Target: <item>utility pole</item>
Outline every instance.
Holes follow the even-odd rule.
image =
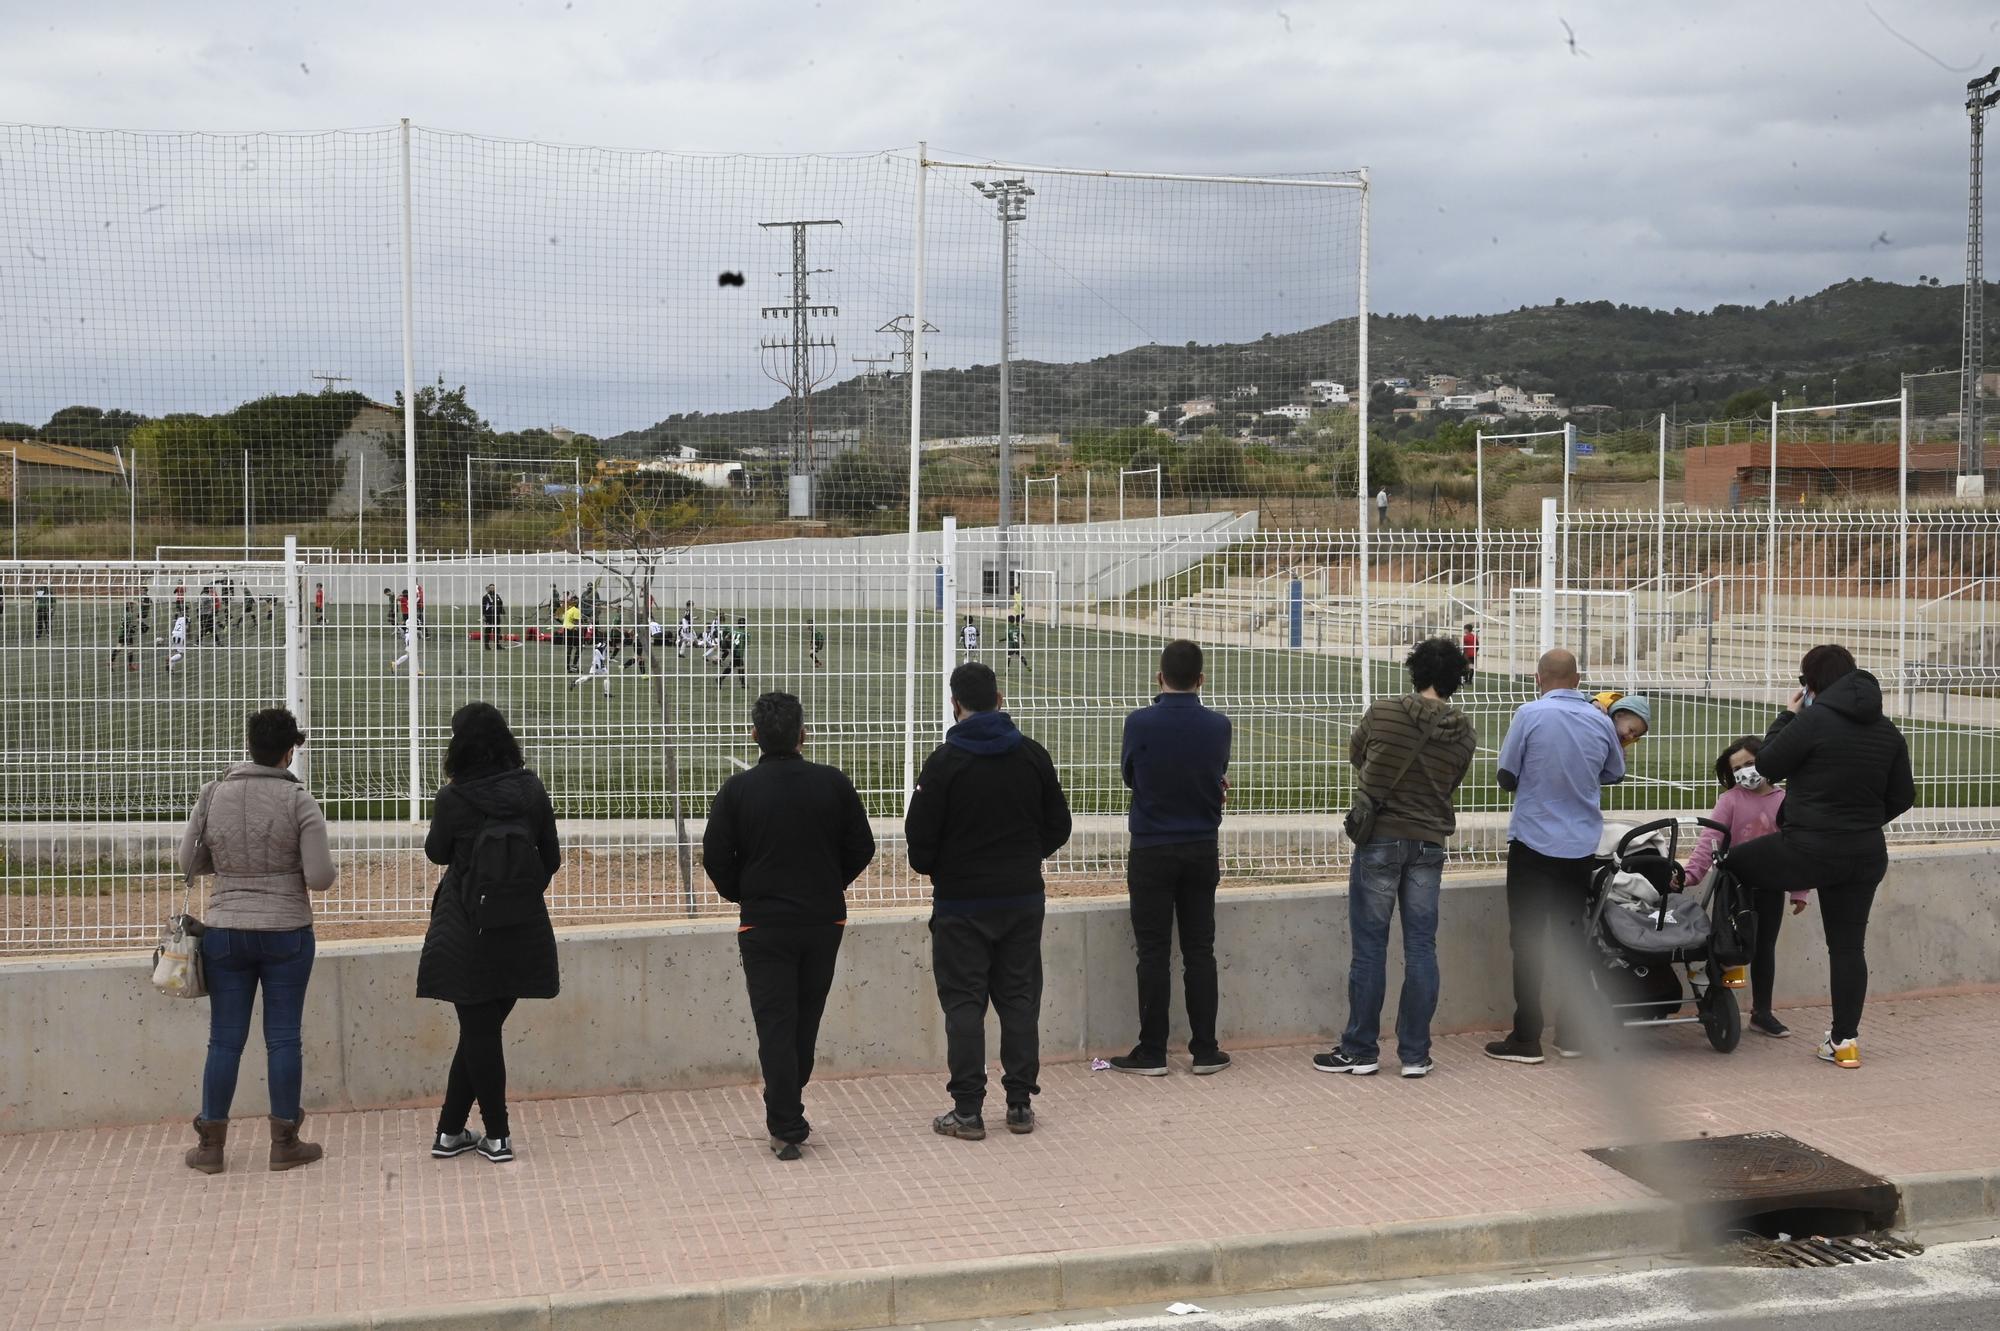
[[[864,422],[861,443],[863,452],[871,451],[876,440],[875,424],[878,396],[888,388],[889,371],[883,367],[893,366],[896,362],[895,356],[863,357],[852,357],[853,362],[862,366],[861,385],[864,413]]]
[[[900,351],[896,353],[901,362],[901,371],[904,377],[905,395],[905,419],[909,414],[908,392],[913,380],[913,369],[915,361],[914,343],[917,335],[917,330],[912,315],[904,314],[895,317],[879,327],[876,331],[896,336],[900,342]],[[941,331],[927,320],[922,324],[922,330],[926,335]]]
[[[2000,76],[2000,65],[1967,84],[1966,107],[1970,122],[1970,153],[1967,260],[1963,307],[1960,430],[1960,488],[1962,494],[1969,488],[1983,492],[1984,467],[1980,391],[1980,381],[1984,366],[1984,316],[1985,290],[1983,252],[1983,130],[1986,111],[2000,101],[2000,92],[1993,89]]]
[[[1010,367],[1011,363],[1013,263],[1011,237],[1013,225],[1025,219],[1026,199],[1036,192],[1019,177],[989,182],[973,181],[973,187],[996,205],[1001,231],[1000,353],[998,373],[999,410],[998,507],[997,521],[999,552],[998,588],[1003,598],[1012,594],[1008,534],[1012,521],[1012,452]]]
[[[310,376],[313,380],[318,381],[321,385],[320,392],[325,393],[331,393],[335,391],[334,384],[352,382],[351,376],[315,373]]]
[[[792,454],[789,517],[810,519],[813,510],[812,484],[817,465],[813,447],[810,401],[814,388],[830,374],[834,359],[829,355],[823,362],[828,368],[822,373],[814,373],[814,352],[832,352],[835,340],[812,335],[811,319],[839,315],[838,306],[813,304],[807,290],[808,277],[832,271],[807,267],[807,228],[818,226],[842,226],[838,219],[758,223],[763,229],[788,228],[791,233],[791,299],[788,304],[762,307],[761,317],[790,319],[788,335],[760,339],[760,349],[773,355],[777,370],[767,363],[766,374],[787,389],[789,404],[789,438]]]

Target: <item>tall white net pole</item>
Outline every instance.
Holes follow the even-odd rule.
[[[1909,664],[1908,649],[1910,528],[1908,498],[1909,464],[1909,386],[1905,379],[1899,395],[1898,542],[1897,548],[1898,612],[1897,636],[1898,684],[1899,709],[1907,714],[1909,706]]]
[[[1777,530],[1778,406],[1774,401],[1770,408],[1766,487],[1767,493],[1767,537],[1765,551],[1765,593],[1762,614],[1765,625],[1764,684],[1767,689],[1776,685],[1775,662],[1775,640],[1776,624],[1775,601],[1777,550]]]
[[[918,559],[920,511],[920,467],[924,350],[925,238],[925,198],[927,183],[927,141],[919,141],[915,175],[912,313],[913,317],[912,358],[909,368],[909,437],[907,509],[904,734],[902,770],[903,799],[906,809],[915,788],[915,746],[916,742],[919,578]]]
[[[958,619],[957,544],[957,520],[954,515],[942,518],[941,555],[943,576],[941,625],[942,641],[942,681],[941,734],[953,724],[949,680],[957,655]],[[913,675],[917,667],[913,661],[910,668]]]
[[[1484,591],[1486,540],[1484,513],[1483,431],[1475,432],[1475,560],[1474,605],[1482,611],[1484,606]]]
[[[296,534],[287,534],[284,538],[284,582],[282,599],[284,619],[284,698],[286,708],[297,718],[301,712],[300,641],[300,614],[298,549]],[[291,770],[302,775],[305,759],[302,752],[295,752]]]
[[[407,654],[408,817],[413,823],[421,818],[421,774],[419,728],[419,697],[420,647],[416,630],[418,591],[416,423],[414,372],[414,288],[410,120],[402,117],[400,140],[400,220],[402,255],[402,324],[404,399],[405,543],[407,610],[404,625]]]
[[[1368,300],[1370,190],[1368,173],[1365,168],[1360,172],[1359,231],[1357,283],[1357,343],[1360,402],[1357,442],[1357,484],[1360,668],[1360,704],[1364,713],[1371,703],[1369,575],[1369,443],[1367,410],[1368,396]]]
[[[1661,413],[1659,422],[1657,528],[1655,572],[1663,575],[1666,568],[1667,456],[1667,419],[1665,413]]]
[[[1542,503],[1540,618],[1538,655],[1553,649],[1555,645],[1556,587],[1559,558],[1557,534],[1557,499],[1548,496]]]

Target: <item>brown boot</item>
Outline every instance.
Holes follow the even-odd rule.
[[[210,1121],[196,1118],[193,1125],[198,1135],[198,1144],[185,1153],[184,1159],[187,1166],[205,1174],[215,1174],[223,1172],[225,1166],[224,1151],[228,1127],[228,1119]]]
[[[273,1171],[283,1171],[309,1164],[320,1159],[324,1153],[322,1147],[314,1143],[300,1141],[299,1134],[304,1117],[302,1112],[298,1120],[289,1121],[270,1116],[271,1144],[268,1167]]]

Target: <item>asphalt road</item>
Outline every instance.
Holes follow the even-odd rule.
[[[1827,1270],[1763,1270],[1736,1268],[1674,1268],[1610,1275],[1557,1278],[1516,1275],[1473,1286],[1305,1300],[1295,1303],[1180,1316],[1164,1314],[1062,1324],[1087,1331],[1504,1331],[1644,1331],[1654,1328],[1712,1328],[1729,1331],[1986,1331],[2000,1326],[2000,1239],[1938,1247],[1913,1260]]]

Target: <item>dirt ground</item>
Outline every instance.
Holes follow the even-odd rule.
[[[0,896],[0,958],[147,950],[156,944],[169,915],[180,908],[178,880],[146,879],[118,892]],[[422,937],[427,919],[430,882],[410,891],[409,865],[380,858],[350,865],[332,894],[319,906],[316,933],[321,940]],[[717,897],[704,880],[690,914],[677,891],[592,903],[587,892],[574,891],[555,911],[557,927],[730,917],[735,908]],[[850,907],[855,910],[919,907],[928,901],[928,890],[874,886],[865,881],[848,895]],[[1053,899],[1124,898],[1123,876],[1053,878],[1047,893]],[[1225,889],[1275,885],[1265,879],[1225,882]],[[585,881],[605,881],[594,872]],[[579,862],[593,853],[579,852]]]

